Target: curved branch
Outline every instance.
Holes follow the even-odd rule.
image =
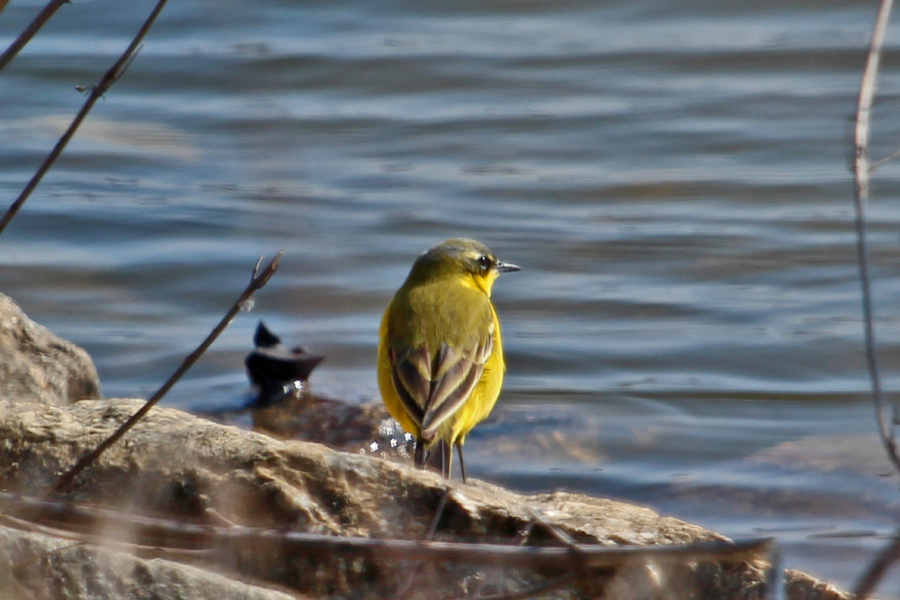
[[[881,54],[893,0],[882,0],[875,24],[867,61],[861,85],[857,112],[854,144],[855,148],[855,157],[853,162],[856,217],[857,255],[862,293],[862,304],[865,339],[865,349],[880,436],[888,456],[896,470],[900,471],[900,458],[897,453],[894,424],[898,419],[896,404],[890,422],[886,420],[883,393],[881,386],[871,293],[865,210],[869,198],[871,169],[868,150],[871,115],[879,68]]]
[[[75,465],[60,477],[46,495],[48,497],[64,491],[70,488],[76,476],[96,460],[102,453],[116,442],[142,418],[171,388],[193,365],[230,323],[233,318],[256,291],[266,285],[279,266],[283,254],[282,250],[260,274],[259,269],[262,258],[258,261],[251,277],[251,281],[223,318],[194,351],[184,359],[181,365],[145,404],[97,447],[83,456]]]

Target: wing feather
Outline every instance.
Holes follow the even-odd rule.
[[[402,353],[396,349],[391,348],[391,373],[395,389],[409,416],[421,427],[424,411],[430,389],[431,369],[431,363],[427,349],[423,346],[408,349]]]
[[[431,383],[430,392],[421,424],[423,436],[433,436],[444,422],[459,410],[469,397],[483,372],[485,362],[490,355],[493,347],[493,328],[478,346],[462,353],[455,351],[444,343],[435,361],[434,370],[436,374]]]
[[[418,332],[426,331],[436,323],[441,324],[435,332],[428,335],[414,336],[394,340],[389,349],[393,385],[406,412],[419,428],[419,437],[429,442],[434,439],[442,425],[461,409],[484,373],[484,365],[493,352],[495,331],[489,301],[486,297],[480,297],[484,302],[480,309],[471,309],[471,302],[434,302],[434,294],[417,294],[418,288],[405,297],[404,303],[396,303],[390,319],[395,322],[419,321],[416,326],[403,328]],[[443,339],[439,347],[425,341]],[[461,306],[468,306],[466,311],[457,310]],[[466,289],[461,292],[469,295],[470,290]],[[428,315],[428,319],[423,321],[423,315]]]
[[[421,424],[422,434],[425,438],[433,437],[441,425],[461,408],[472,392],[483,371],[483,366],[467,360],[461,360],[452,367],[447,376],[435,382],[432,389],[431,403],[426,411]]]

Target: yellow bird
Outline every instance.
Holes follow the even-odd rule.
[[[415,464],[424,468],[433,445],[441,441],[441,465],[443,476],[450,478],[453,446],[458,452],[463,483],[466,477],[462,446],[468,433],[491,412],[499,396],[505,369],[499,320],[490,299],[492,286],[500,273],[521,270],[518,266],[499,261],[489,249],[474,239],[453,238],[434,246],[418,257],[405,281],[392,299],[381,321],[378,356],[378,382],[383,401],[391,415],[417,439]]]

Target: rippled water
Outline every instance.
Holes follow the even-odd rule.
[[[379,315],[416,254],[446,236],[475,236],[524,271],[500,279],[494,295],[503,323],[509,367],[506,390],[493,419],[474,431],[466,448],[470,474],[522,490],[570,489],[628,499],[735,536],[778,535],[789,565],[849,585],[894,525],[900,494],[876,442],[862,350],[846,140],[876,6],[857,2],[545,2],[234,2],[222,4],[185,0],[169,4],[128,73],[96,107],[81,132],[0,241],[0,284],[33,318],[91,351],[108,396],[147,396],[180,363],[241,291],[258,256],[287,251],[280,273],[168,398],[168,404],[196,409],[235,405],[247,385],[241,364],[259,317],[291,343],[302,343],[329,356],[312,381],[321,393],[363,401],[377,397],[373,363]],[[0,193],[11,203],[83,101],[74,86],[95,83],[127,44],[152,3],[93,0],[64,6],[50,24],[0,76]],[[892,165],[880,170],[871,215],[878,326],[889,390],[898,388],[898,213],[892,201],[900,170]],[[876,156],[894,151],[900,132],[896,61],[900,32],[893,27],[874,132]],[[4,47],[35,14],[40,2],[14,2],[0,16],[0,41]]]

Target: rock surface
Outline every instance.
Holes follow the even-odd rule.
[[[56,336],[27,317],[13,300],[0,293],[0,397],[13,398],[47,404],[64,405],[85,398],[98,398],[100,394],[100,384],[96,369],[91,359],[83,349]]]
[[[204,569],[160,559],[144,560],[126,553],[91,545],[77,545],[58,537],[0,526],[0,599],[76,599],[105,600],[145,598],[164,599],[197,599],[210,598],[236,600],[296,600],[299,596],[236,581]]]
[[[354,451],[348,454],[311,442],[280,440],[170,409],[156,408],[79,476],[73,489],[55,498],[52,507],[35,508],[9,493],[40,498],[77,459],[93,449],[144,403],[138,400],[89,400],[100,396],[97,373],[87,353],[29,320],[9,298],[0,295],[0,512],[0,597],[19,599],[208,598],[242,600],[300,598],[437,598],[485,596],[527,591],[556,581],[535,598],[708,598],[741,600],[762,598],[766,589],[766,557],[748,556],[723,562],[708,558],[670,562],[635,559],[617,567],[585,567],[577,572],[565,568],[496,566],[464,556],[462,561],[422,562],[422,545],[402,558],[387,553],[385,543],[370,544],[360,553],[334,550],[333,540],[432,540],[445,542],[559,547],[565,536],[580,543],[613,548],[725,540],[719,535],[641,507],[575,494],[559,493],[523,496],[477,481],[465,486],[376,456],[404,456],[407,440],[386,424],[381,406],[357,407],[301,395],[291,404],[253,414],[256,425],[276,435],[301,435]],[[847,594],[798,572],[786,573],[788,600],[848,600]],[[284,532],[325,534],[325,542],[303,548],[285,542]],[[166,531],[153,530],[153,523],[165,523]],[[229,535],[257,531],[256,537]]]
[[[609,546],[666,544],[723,538],[702,528],[619,502],[566,493],[521,496],[487,484],[463,485],[389,461],[331,450],[319,444],[276,440],[264,435],[225,426],[172,409],[155,409],[79,478],[77,487],[65,500],[184,522],[220,526],[227,524],[368,538],[423,539],[446,489],[451,492],[433,538],[437,540],[511,544],[558,544],[543,526],[535,525],[535,512],[577,541]],[[393,598],[406,586],[406,598],[430,598],[505,593],[536,586],[561,573],[471,565],[432,565],[416,569],[408,562],[322,551],[317,554],[288,552],[278,545],[207,554],[177,577],[211,576],[207,569],[312,597]],[[90,450],[142,404],[133,400],[85,401],[62,407],[0,400],[0,479],[5,490],[38,496],[85,451]],[[577,583],[543,594],[543,598],[636,597],[665,590],[668,597],[762,598],[766,563],[755,560],[730,564],[702,561],[673,566],[593,569],[579,576]],[[53,578],[16,569],[6,584],[27,588],[37,597],[60,598],[70,578],[103,576],[113,590],[123,573],[141,573],[153,581],[147,562],[114,551],[118,566],[91,571],[78,566],[73,574]],[[802,575],[791,586],[791,599],[847,597]],[[138,541],[125,520],[95,525],[95,533],[119,540]],[[248,588],[226,590],[216,578],[216,591],[204,597],[250,598]],[[31,556],[47,567],[37,544],[19,557]],[[174,592],[161,598],[191,597],[191,593]],[[175,561],[155,563],[159,568],[177,568]],[[80,552],[101,552],[89,544]],[[273,597],[281,593],[258,588]],[[61,560],[54,568],[72,564]]]

